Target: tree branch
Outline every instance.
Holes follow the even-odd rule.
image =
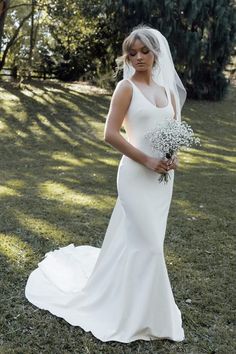
[[[5,50],[4,50],[2,58],[0,62],[0,72],[5,64],[5,61],[9,50],[14,43],[16,42],[18,35],[20,31],[20,30],[24,24],[30,17],[32,15],[32,11],[30,11],[30,13],[23,18],[20,23],[18,27],[15,31],[12,37],[7,44]]]

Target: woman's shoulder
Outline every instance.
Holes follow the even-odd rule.
[[[123,80],[118,81],[116,87],[123,89],[132,89],[132,85],[130,81],[131,80],[125,79],[121,79]]]
[[[133,89],[131,82],[127,79],[123,79],[119,81],[118,81],[116,85],[115,92],[119,94],[119,95],[130,96],[131,98]]]
[[[119,80],[121,81],[117,82],[116,87],[113,93],[111,101],[111,105],[114,106],[118,107],[119,111],[120,110],[126,111],[128,108],[132,99],[132,95],[133,95],[131,83],[126,80]]]

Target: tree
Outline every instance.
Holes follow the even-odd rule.
[[[19,33],[25,22],[30,18],[31,14],[31,12],[24,17],[23,18],[20,22],[9,41],[8,41],[4,50],[3,53],[2,57],[0,61],[0,70],[4,67],[7,55],[9,51],[9,50],[13,45],[16,41]]]
[[[4,28],[5,21],[7,12],[10,5],[10,0],[1,0],[0,3],[0,52],[1,54],[2,47],[2,43]]]
[[[28,3],[22,3],[22,0],[12,0],[5,17],[4,38],[3,44],[4,52],[0,70],[6,59],[9,65],[26,62],[29,69],[33,66],[55,74],[59,79],[68,80],[74,80],[84,77],[91,80],[97,80],[112,83],[112,72],[115,68],[115,60],[121,53],[122,41],[134,26],[144,23],[160,30],[168,39],[176,68],[188,91],[188,97],[212,99],[220,99],[226,91],[228,81],[224,74],[227,65],[233,52],[233,46],[236,29],[236,17],[233,0],[158,0],[94,0],[32,0]],[[3,17],[0,22],[4,24]]]
[[[114,67],[115,59],[120,53],[121,44],[124,38],[133,27],[141,23],[150,25],[160,30],[168,39],[175,64],[178,72],[183,80],[188,92],[188,97],[211,99],[216,100],[222,98],[228,85],[228,81],[224,74],[225,69],[230,60],[233,50],[234,39],[236,30],[236,22],[235,11],[233,1],[229,0],[177,0],[173,1],[165,0],[161,0],[157,2],[153,0],[108,0],[103,2],[103,6],[100,12],[98,7],[92,7],[94,13],[99,19],[97,27],[97,34],[102,44],[107,48],[107,52],[109,59],[106,63],[107,66]],[[91,15],[93,14],[88,8],[94,2],[91,0],[87,2],[87,11]]]
[[[235,20],[235,12],[233,2],[229,0],[210,0],[194,1],[178,0],[178,6],[180,10],[179,15],[179,25],[173,39],[173,40],[183,44],[178,47],[178,58],[185,66],[184,79],[188,92],[188,97],[199,98],[203,98],[217,100],[223,97],[229,82],[223,73],[230,60],[233,50],[234,38],[236,29]]]
[[[0,63],[0,71],[5,64],[6,60],[10,66],[18,65],[21,69],[22,65],[27,68],[28,76],[32,68],[35,64],[40,65],[33,59],[37,58],[37,52],[35,56],[34,50],[37,43],[37,36],[41,22],[42,14],[49,0],[32,0],[29,2],[22,2],[22,0],[12,0],[11,5],[7,9],[7,15],[5,15],[5,20],[6,24],[2,36],[2,55]]]
[[[83,8],[83,1],[79,0],[58,0],[52,4],[48,2],[47,11],[47,17],[44,23],[44,28],[45,32],[50,33],[47,37],[47,43],[41,43],[40,47],[41,67],[48,58],[51,52],[51,59],[50,68],[59,79],[66,80],[74,80],[86,74],[87,78],[92,78],[96,72],[98,57],[95,53],[94,47],[100,44],[96,40],[97,18],[88,16],[82,12]]]

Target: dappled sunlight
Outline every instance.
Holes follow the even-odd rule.
[[[27,257],[31,255],[33,255],[33,251],[31,247],[30,247],[28,243],[24,242],[17,236],[11,233],[0,233],[0,253],[7,257],[14,265],[22,266],[23,264],[27,262]]]
[[[82,93],[93,95],[94,94],[105,94],[109,92],[106,89],[100,88],[90,84],[87,82],[80,82],[76,83],[72,83],[74,84],[66,83],[66,88],[70,89],[67,91],[74,93],[78,93],[77,90]]]
[[[29,231],[31,231],[35,238],[37,235],[47,240],[51,239],[60,242],[64,241],[65,239],[72,238],[73,236],[69,231],[64,229],[64,228],[61,229],[55,225],[44,219],[39,218],[32,216],[28,213],[24,213],[24,212],[17,209],[15,209],[14,212],[15,216],[18,221],[19,225]]]
[[[67,164],[65,165],[80,166],[84,166],[92,162],[90,159],[86,158],[79,158],[81,159],[75,158],[73,154],[62,151],[61,152],[57,151],[55,152],[53,152],[51,156],[53,160],[63,162]],[[59,167],[63,167],[65,166],[61,166]]]
[[[0,131],[3,131],[7,129],[7,124],[4,122],[0,120]]]
[[[32,98],[39,103],[45,105],[46,103],[44,97],[40,95],[34,95],[36,94],[32,91],[25,89],[21,91],[22,95],[24,95],[24,96]]]
[[[60,135],[63,139],[67,137],[65,133],[71,132],[71,128],[69,127],[64,123],[60,121],[56,122],[54,126],[51,121],[52,119],[51,115],[47,116],[46,115],[39,112],[37,115],[38,120],[37,121],[32,123],[31,126],[31,131],[37,134],[38,135],[39,134],[51,132],[58,136]]]
[[[71,145],[73,141],[77,141],[77,139],[75,139],[75,136],[73,140],[72,138],[72,137],[63,133],[58,127],[51,125],[51,129],[54,134],[55,139],[59,138],[61,139],[69,145]]]
[[[28,83],[24,88],[22,91],[22,92],[27,94],[28,97],[32,97],[37,95],[41,96],[45,94],[45,90],[43,86],[42,87],[36,86],[30,83]]]
[[[106,92],[89,85],[84,85],[83,83],[76,85],[77,90],[68,89],[66,83],[49,82],[51,83],[34,81],[30,83],[25,84],[20,91],[10,84],[6,84],[6,89],[4,91],[7,97],[6,102],[11,102],[13,95],[18,95],[18,102],[3,110],[5,120],[0,126],[0,130],[15,139],[15,145],[21,146],[27,144],[32,145],[33,139],[40,149],[47,148],[50,152],[51,144],[63,144],[66,150],[73,148],[74,156],[80,158],[93,152],[91,156],[94,162],[99,153],[103,151],[107,151],[107,146],[103,142],[103,128],[105,120],[102,110],[105,112],[108,108],[108,96],[103,98],[100,92]],[[88,97],[83,93],[92,88]],[[74,84],[68,84],[72,88]],[[82,91],[78,91],[81,85]],[[49,102],[45,101],[49,96]],[[93,96],[96,91],[97,97]],[[88,88],[84,91],[85,86]]]
[[[19,100],[19,99],[17,100],[17,96],[14,100],[12,100],[12,96],[10,96],[6,102],[5,100],[3,107],[6,113],[8,114],[12,114],[12,110],[15,108],[16,102],[16,101],[20,101]],[[17,113],[16,111],[16,115],[17,117]],[[21,113],[22,115],[22,110]]]
[[[177,209],[180,210],[181,208],[181,213],[192,220],[196,220],[193,218],[202,218],[206,219],[207,217],[206,212],[204,212],[204,207],[201,203],[198,207],[198,209],[193,207],[193,205],[190,200],[179,199],[175,198],[173,201],[173,204],[176,205]]]
[[[89,137],[84,136],[83,141],[87,142],[91,147],[95,147],[95,149],[98,145],[99,142],[99,149],[102,150],[107,150],[107,146],[105,144],[101,143],[102,142],[98,140],[98,141],[95,140],[95,136],[94,135],[94,140],[90,140],[92,139]],[[93,154],[94,155],[96,155],[95,151]],[[97,137],[96,138],[97,140]]]
[[[1,185],[0,186],[0,196],[2,197],[13,196],[20,197],[21,195],[21,193],[20,193],[14,189],[13,188]]]
[[[118,167],[118,163],[116,159],[112,158],[108,158],[109,157],[105,158],[100,158],[96,161],[101,162],[104,164],[109,166]]]
[[[61,127],[59,128],[63,128],[61,129],[68,132],[70,132],[72,131],[71,127],[64,123],[65,122],[59,121],[56,123]]]
[[[25,132],[21,130],[16,130],[15,132],[19,138],[20,137],[23,138],[23,139],[28,137],[28,133]]]
[[[196,164],[196,159],[194,155],[193,157],[192,151],[193,153],[193,149],[189,150],[183,150],[179,152],[178,153],[178,157],[181,164],[181,161],[183,161],[192,165]]]
[[[39,194],[40,196],[49,200],[55,200],[67,206],[87,206],[95,208],[98,210],[101,210],[108,205],[113,202],[114,198],[109,196],[103,197],[105,196],[95,193],[92,195],[83,193],[77,190],[70,189],[63,184],[52,181],[47,181],[39,185]]]
[[[74,113],[78,113],[79,104],[79,100],[77,103],[70,101],[68,101],[68,98],[63,96],[57,96],[56,98],[56,102],[63,105],[66,110],[68,109],[74,111]]]
[[[182,266],[183,262],[181,257],[177,254],[172,252],[168,249],[166,249],[165,252],[165,257],[167,266],[171,269],[170,267],[176,267],[180,268]]]
[[[60,165],[56,165],[58,166],[53,166],[49,168],[49,169],[53,171],[57,171],[60,173],[58,174],[63,174],[63,172],[68,171],[74,171],[74,166]]]
[[[25,187],[25,181],[24,181],[20,179],[15,179],[11,178],[9,179],[5,182],[5,186],[9,186],[7,187],[13,190],[14,188],[14,190],[21,189]]]
[[[4,101],[3,107],[5,108],[9,106],[11,106],[11,107],[15,104],[20,102],[20,98],[17,95],[17,91],[16,94],[10,93],[4,89],[3,90],[0,86],[0,94],[1,100],[5,100]]]
[[[208,151],[208,148],[211,151],[215,151],[217,156],[220,152],[221,156],[224,152],[224,155],[222,156],[226,156],[226,157],[231,155],[235,156],[235,148],[233,151],[232,148],[228,147],[224,145],[224,146],[218,144],[218,145],[211,143],[204,143],[204,150],[207,151]]]
[[[40,101],[40,99],[44,100],[49,103],[51,104],[55,104],[55,100],[53,96],[54,95],[51,95],[42,88],[36,87],[29,84],[28,84],[22,92],[25,93],[26,96],[33,98],[40,103],[45,103],[42,101]],[[61,90],[57,90],[57,92],[62,92]]]
[[[50,95],[46,92],[45,91],[43,87],[41,88],[33,86],[29,84],[28,83],[22,91],[21,89],[22,95],[25,95],[26,97],[33,98],[36,102],[44,105],[48,103],[49,104],[55,104],[55,100],[52,95]],[[57,89],[57,92],[64,92],[62,91]]]
[[[233,172],[236,171],[235,165],[236,159],[235,161],[235,157],[217,153],[209,152],[203,149],[189,149],[191,150],[180,151],[182,152],[178,154],[181,168],[188,169],[192,167],[190,166],[197,165],[202,167],[200,168],[204,168],[207,164],[207,166],[211,165],[218,168],[226,169]]]
[[[37,103],[48,105],[46,104],[55,104],[55,101],[51,99],[49,95],[45,95],[45,94],[41,96],[37,95],[38,96],[34,95],[33,98]]]
[[[51,127],[51,123],[47,116],[46,116],[43,114],[39,112],[38,114],[37,112],[37,116],[41,123],[44,123],[42,124],[46,127]]]

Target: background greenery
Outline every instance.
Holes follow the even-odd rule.
[[[24,298],[24,289],[28,276],[47,251],[72,243],[79,245],[87,244],[100,247],[116,198],[116,175],[120,154],[103,142],[103,131],[110,98],[109,93],[95,87],[82,84],[32,81],[19,90],[9,83],[2,84],[0,91],[0,171],[0,215],[0,272],[1,276],[0,321],[0,354],[70,354],[107,353],[130,354],[177,354],[181,353],[192,354],[232,354],[236,352],[233,329],[234,321],[234,268],[235,264],[234,243],[235,163],[235,87],[231,86],[227,96],[222,102],[198,101],[188,100],[183,110],[183,119],[190,123],[201,139],[202,147],[180,153],[180,168],[176,171],[174,190],[166,234],[165,255],[169,274],[176,301],[182,312],[186,340],[178,344],[167,340],[147,342],[141,341],[125,344],[114,342],[103,343],[78,327],[71,326],[63,320],[33,306]]]
[[[143,23],[150,25],[160,30],[168,39],[176,67],[188,91],[188,97],[217,100],[223,97],[229,82],[225,70],[230,70],[229,65],[233,59],[236,24],[236,14],[234,0],[228,0],[111,0],[40,0],[0,0],[0,70],[4,65],[11,68],[15,73],[17,67],[19,75],[29,77],[33,75],[35,70],[40,71],[42,75],[52,75],[64,81],[83,79],[88,80],[101,86],[113,86],[112,73],[115,67],[115,58],[121,54],[121,45],[124,38],[134,26]],[[1,12],[1,3],[5,5]]]

